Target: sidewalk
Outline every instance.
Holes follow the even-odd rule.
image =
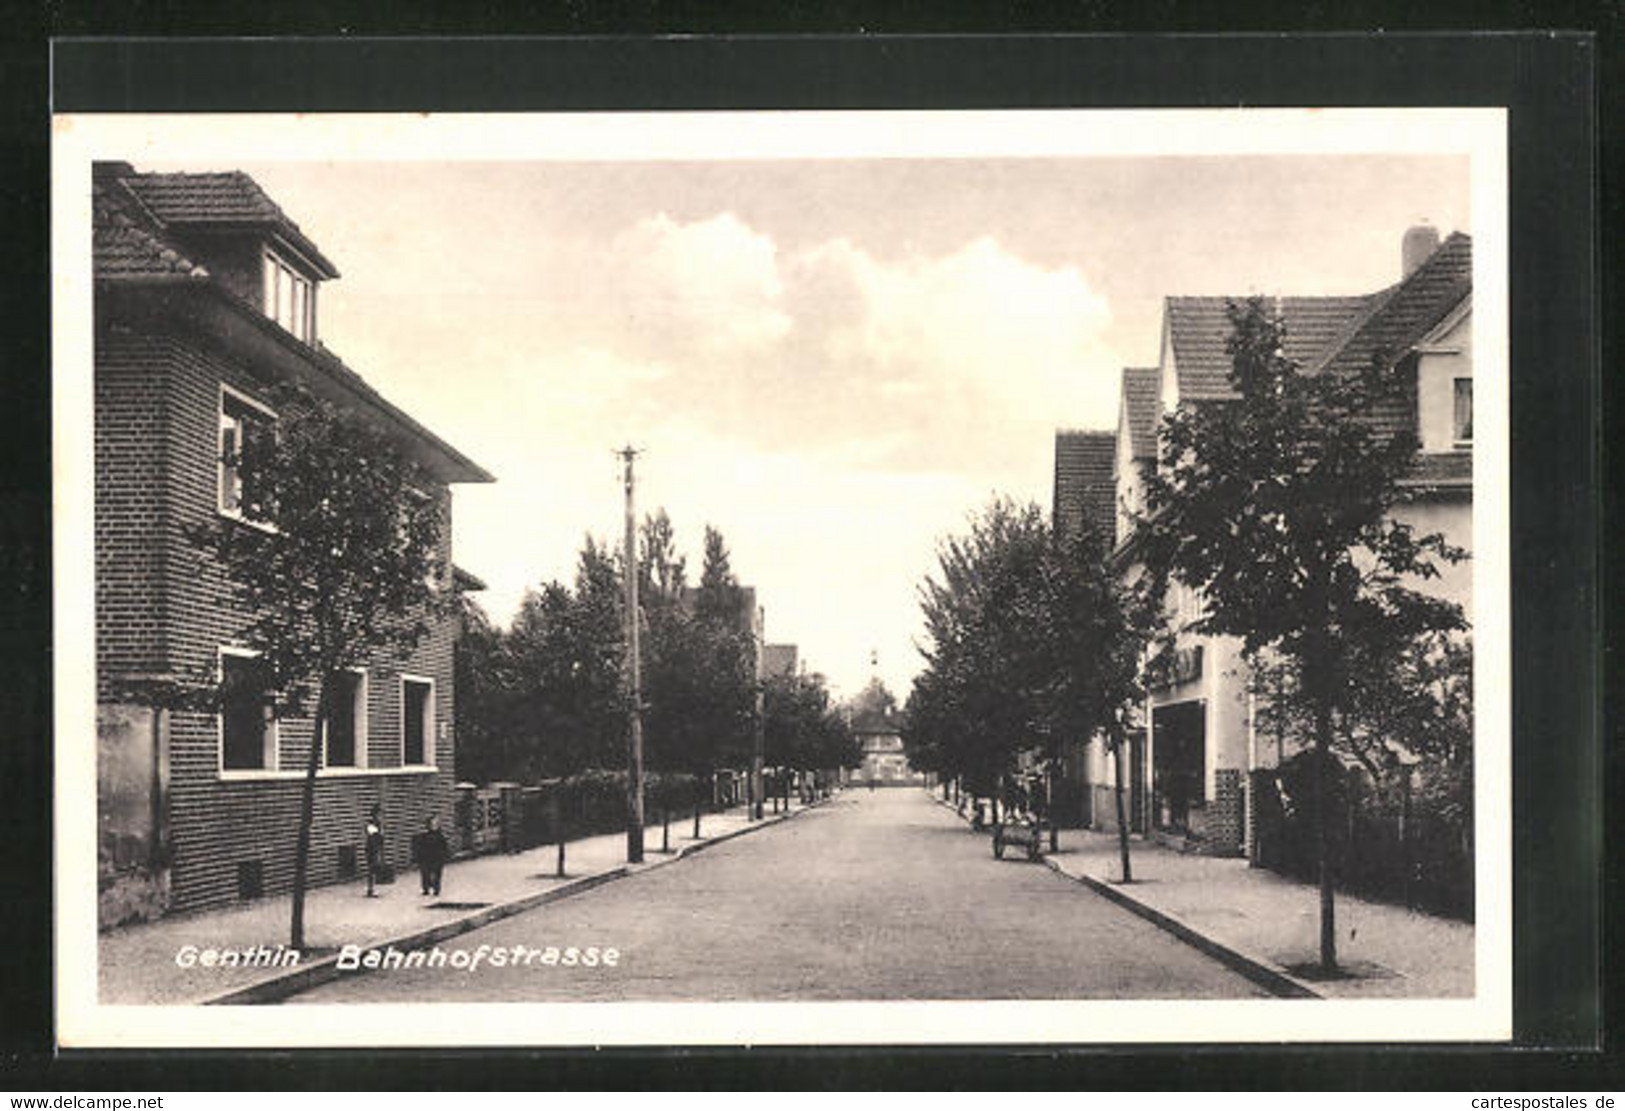
[[[292,895],[275,896],[225,909],[180,915],[100,933],[98,943],[99,999],[104,1004],[185,1004],[271,1001],[329,978],[338,952],[344,945],[426,947],[501,918],[618,878],[668,864],[713,844],[792,817],[808,807],[792,799],[789,811],[775,815],[770,800],[761,822],[751,822],[743,805],[702,817],[701,840],[692,839],[692,816],[670,824],[670,852],[661,852],[662,831],[659,823],[646,827],[644,864],[627,865],[625,832],[599,835],[566,843],[566,877],[558,878],[556,844],[514,854],[491,854],[447,863],[439,897],[423,897],[416,868],[402,871],[393,884],[377,886],[377,898],[366,898],[364,881],[313,888],[305,896],[306,946],[295,967],[269,967],[270,955],[259,967],[181,966],[188,946],[201,950],[276,950],[288,940]]]
[[[1319,963],[1319,889],[1252,866],[1245,860],[1184,853],[1138,839],[1131,839],[1132,884],[1121,885],[1117,835],[1084,830],[1062,829],[1059,852],[1044,855],[1047,866],[1158,924],[1282,995],[1344,999],[1391,998],[1468,998],[1474,994],[1474,926],[1340,893],[1336,900],[1338,959],[1352,977],[1325,981],[1290,972],[1291,967]]]

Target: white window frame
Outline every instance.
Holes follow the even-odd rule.
[[[238,507],[229,506],[227,496],[228,483],[225,440],[228,399],[243,407],[254,410],[263,415],[268,425],[274,427],[278,417],[274,409],[222,381],[219,385],[217,405],[216,457],[217,491],[216,509],[219,515],[269,531],[275,531],[271,523],[250,518],[241,511],[241,480],[238,476]]]
[[[1450,406],[1451,410],[1452,443],[1458,449],[1470,448],[1474,443],[1471,434],[1465,438],[1458,435],[1456,404],[1460,383],[1464,382],[1468,384],[1469,425],[1472,420],[1472,375],[1453,375],[1451,379]]]
[[[308,344],[314,344],[316,331],[315,326],[316,283],[298,268],[291,264],[285,256],[268,246],[263,249],[262,274],[262,307],[266,316],[296,338]],[[287,282],[289,309],[285,320],[282,313],[283,281],[284,275]],[[303,294],[302,298],[296,295],[300,290]]]
[[[228,769],[224,762],[225,740],[225,716],[223,706],[216,714],[216,741],[217,773],[220,778],[253,778],[279,774],[280,722],[274,711],[269,715],[262,757],[262,767],[249,769]],[[261,655],[260,651],[233,645],[220,645],[216,653],[216,682],[224,683],[225,657],[244,659],[258,659]]]
[[[399,707],[400,739],[399,759],[401,768],[420,768],[433,769],[438,767],[435,746],[437,738],[437,685],[434,677],[402,672],[399,677]],[[409,682],[423,684],[429,688],[423,718],[423,762],[409,764],[406,759],[407,739],[407,687]]]
[[[365,667],[352,667],[340,670],[359,676],[352,706],[354,725],[355,762],[348,765],[333,765],[329,759],[328,745],[331,737],[331,721],[327,722],[322,729],[323,739],[322,768],[337,773],[363,771],[368,768],[369,700],[369,673]]]

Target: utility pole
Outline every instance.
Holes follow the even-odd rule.
[[[624,463],[625,508],[624,581],[626,625],[626,656],[625,665],[628,699],[627,859],[629,863],[641,863],[644,858],[644,816],[640,657],[639,644],[640,631],[634,501],[634,459],[638,452],[629,444],[618,452]]]
[[[763,679],[763,641],[765,637],[765,630],[755,628],[753,619],[754,710],[752,728],[753,751],[751,768],[752,820],[763,819],[764,791],[765,734]]]

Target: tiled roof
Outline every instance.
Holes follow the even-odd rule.
[[[1465,487],[1470,488],[1472,484],[1472,453],[1464,451],[1418,453],[1416,463],[1410,474],[1399,482],[1404,486],[1434,488]]]
[[[1347,323],[1333,344],[1315,361],[1306,365],[1307,372],[1352,372],[1368,367],[1374,357],[1382,356],[1387,365],[1404,356],[1471,293],[1472,281],[1471,239],[1460,232],[1452,234],[1442,245],[1399,284],[1378,295],[1366,310]],[[1388,401],[1375,415],[1373,424],[1386,433],[1415,430],[1415,398],[1409,396]]]
[[[192,173],[142,173],[130,175],[125,179],[158,219],[171,224],[217,221],[240,223],[291,221],[250,176],[240,171]]]
[[[99,279],[185,277],[207,278],[207,271],[164,243],[152,229],[150,220],[133,197],[118,182],[97,180],[93,185],[93,274]]]
[[[1326,368],[1354,368],[1368,364],[1375,352],[1386,351],[1395,359],[1415,345],[1471,292],[1472,279],[1471,237],[1456,231],[1400,283],[1372,297],[1365,311],[1350,320],[1319,358],[1304,365],[1312,374]]]
[[[264,195],[246,174],[184,175],[142,175],[125,162],[97,162],[92,173],[93,225],[93,271],[96,281],[161,281],[179,278],[196,280],[198,288],[228,304],[254,327],[281,344],[296,348],[300,358],[397,423],[411,436],[433,447],[460,475],[452,481],[494,481],[491,475],[385,398],[329,349],[298,340],[225,284],[210,276],[206,269],[187,258],[174,240],[174,229],[166,225],[131,184],[150,178],[243,178],[263,199]]]
[[[1122,375],[1122,399],[1127,411],[1132,459],[1154,459],[1156,455],[1156,437],[1160,406],[1160,370],[1156,367],[1141,368],[1124,368]]]
[[[1086,519],[1109,545],[1115,533],[1116,509],[1114,468],[1117,436],[1112,432],[1074,431],[1061,430],[1056,432],[1053,505],[1052,511],[1056,529],[1064,536],[1077,535]]]
[[[140,173],[120,178],[164,226],[176,227],[264,225],[277,231],[330,278],[337,277],[337,270],[250,176],[240,171],[199,173]]]
[[[1185,401],[1222,400],[1237,396],[1229,381],[1232,359],[1225,346],[1232,330],[1227,313],[1227,303],[1245,301],[1244,297],[1208,296],[1171,296],[1166,299],[1166,313],[1177,373],[1179,398]],[[1278,305],[1285,326],[1284,355],[1308,367],[1341,335],[1348,322],[1384,294],[1361,296],[1287,297],[1269,300]]]

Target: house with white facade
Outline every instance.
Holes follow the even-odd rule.
[[[1437,232],[1423,226],[1405,233],[1400,282],[1376,292],[1357,296],[1275,298],[1274,308],[1285,325],[1284,353],[1307,373],[1339,373],[1365,366],[1379,355],[1409,383],[1402,399],[1372,415],[1379,428],[1416,433],[1421,449],[1414,471],[1403,482],[1409,498],[1393,512],[1422,532],[1439,532],[1455,547],[1471,549],[1472,445],[1471,239],[1460,232],[1440,242]],[[1253,769],[1275,766],[1297,750],[1287,738],[1260,738],[1247,670],[1237,638],[1194,634],[1183,629],[1203,613],[1200,594],[1175,584],[1166,602],[1176,638],[1173,666],[1157,681],[1127,738],[1128,812],[1132,830],[1200,852],[1242,855],[1252,839],[1246,784]],[[1116,439],[1115,562],[1124,576],[1137,574],[1132,521],[1145,508],[1140,468],[1156,465],[1156,429],[1163,415],[1181,406],[1231,400],[1228,303],[1242,297],[1174,296],[1165,300],[1158,366],[1125,370]],[[1099,738],[1072,758],[1091,798],[1089,825],[1115,829],[1114,766]],[[1421,587],[1459,604],[1471,618],[1471,562],[1440,567],[1441,575]]]

